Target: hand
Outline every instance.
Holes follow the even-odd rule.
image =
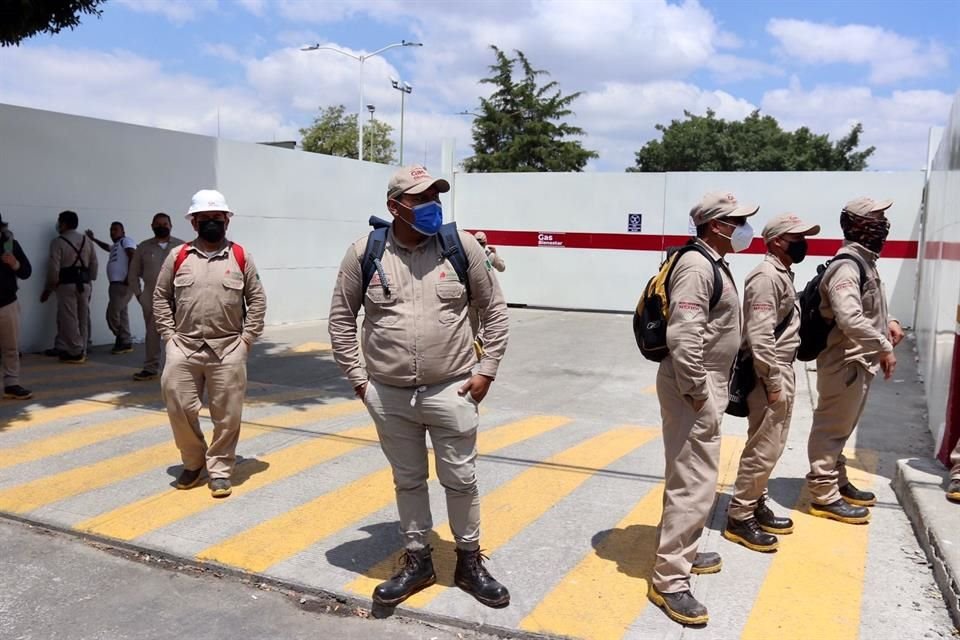
[[[702,399],[698,400],[693,398],[692,405],[695,411],[695,412],[699,413],[704,407],[706,403],[706,399]]]
[[[365,382],[354,389],[356,395],[361,401],[365,401],[365,394],[367,389],[368,383]]]
[[[888,324],[890,339],[895,348],[904,338],[905,334],[902,327],[898,321],[890,321]]]
[[[93,240],[95,240],[96,239],[94,233],[91,229],[87,229],[84,234],[89,238]]]
[[[19,263],[13,254],[5,253],[0,257],[0,261],[15,271],[18,271],[20,267]]]
[[[472,376],[458,391],[459,396],[465,396],[469,393],[474,402],[480,404],[488,393],[491,384],[493,380],[486,376],[477,374]]]
[[[881,368],[884,373],[884,377],[888,380],[892,378],[896,367],[896,357],[892,351],[891,353],[886,354],[881,358],[880,363]]]
[[[44,290],[40,298],[40,302],[43,303],[47,302],[50,298],[51,292],[50,290]]]
[[[782,395],[781,391],[771,392],[767,391],[767,401],[769,405],[773,405],[780,401]]]

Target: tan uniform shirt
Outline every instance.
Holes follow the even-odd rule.
[[[821,314],[827,321],[836,320],[836,328],[829,333],[826,349],[817,357],[818,369],[838,369],[850,363],[859,363],[874,374],[879,370],[879,362],[882,356],[893,351],[888,325],[890,320],[885,292],[876,267],[877,254],[856,243],[848,242],[836,254],[851,254],[859,258],[864,265],[867,279],[863,286],[862,296],[859,270],[856,264],[848,260],[834,262],[827,270],[821,282]]]
[[[505,261],[500,257],[498,253],[487,248],[485,248],[485,253],[493,268],[500,272],[504,272],[506,268]]]
[[[76,230],[69,230],[54,239],[50,245],[50,256],[48,264],[47,281],[47,288],[54,289],[59,283],[60,269],[74,266],[78,254],[74,247],[79,251],[82,264],[88,268],[91,281],[97,280],[98,264],[94,243]],[[73,246],[67,243],[64,239],[68,240]]]
[[[162,265],[172,250],[182,245],[183,241],[170,235],[165,241],[167,244],[166,248],[161,247],[161,241],[156,238],[146,240],[137,246],[129,267],[127,283],[132,289],[135,296],[140,300],[142,293],[147,292],[147,300],[141,301],[149,305],[152,301],[152,297]],[[140,286],[142,278],[143,287]]]
[[[800,317],[799,304],[794,284],[794,273],[773,254],[767,254],[764,259],[745,279],[743,311],[745,340],[753,355],[755,372],[769,394],[781,391],[781,373],[783,369],[792,367],[800,341]],[[789,314],[791,318],[778,339],[774,335],[775,329],[786,320]]]
[[[402,387],[435,384],[468,374],[476,363],[466,290],[450,261],[442,257],[439,240],[432,236],[413,249],[400,245],[391,229],[388,236],[382,261],[389,292],[384,287],[379,275],[375,274],[366,292],[362,293],[362,261],[367,241],[366,236],[356,241],[347,251],[340,268],[331,303],[329,328],[335,359],[354,387],[362,385],[370,377],[383,384]],[[477,310],[482,325],[486,352],[479,365],[478,373],[494,378],[505,351],[508,337],[508,319],[506,303],[482,248],[471,234],[459,232],[467,255],[472,306]],[[357,317],[361,306],[365,311],[361,338],[366,369],[361,363],[357,332]]]
[[[676,378],[681,394],[693,400],[707,400],[709,396],[707,385],[708,374],[720,375],[723,382],[727,381],[741,341],[741,317],[739,296],[729,266],[717,252],[698,239],[698,243],[706,249],[720,269],[723,290],[717,305],[711,311],[709,304],[714,288],[714,268],[700,253],[690,251],[679,258],[671,275],[669,297],[670,314],[667,329],[668,357],[660,364],[664,372]]]
[[[208,258],[192,245],[178,271],[174,275],[174,264],[179,251],[171,252],[164,261],[157,279],[153,300],[156,328],[163,340],[173,339],[189,356],[208,345],[221,359],[243,339],[251,344],[262,334],[266,309],[266,297],[255,265],[249,253],[245,253],[245,269],[242,274],[228,242],[216,254]],[[245,319],[243,314],[244,301],[247,309]]]

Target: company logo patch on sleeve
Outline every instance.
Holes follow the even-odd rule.
[[[696,318],[701,314],[702,308],[698,303],[687,301],[678,301],[676,305],[676,310],[680,317],[687,320]]]
[[[836,293],[846,289],[852,288],[856,286],[854,282],[850,280],[843,280],[835,285],[833,289]]]
[[[760,313],[768,313],[774,311],[774,307],[771,303],[757,302],[753,303],[751,307],[752,311]]]

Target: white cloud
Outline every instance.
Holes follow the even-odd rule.
[[[820,86],[807,90],[794,78],[789,87],[766,92],[762,100],[763,111],[777,118],[785,128],[794,129],[800,126],[807,126],[816,133],[829,133],[832,139],[846,135],[854,124],[861,121],[865,130],[861,140],[861,149],[873,145],[878,148],[868,161],[869,167],[877,170],[923,168],[926,162],[926,147],[929,128],[937,123],[943,123],[949,112],[953,97],[945,92],[932,90],[893,91],[888,95],[876,95],[869,87]]]
[[[216,44],[205,44],[202,48],[203,52],[208,55],[230,62],[238,62],[242,60],[240,53],[231,45],[222,43]]]
[[[158,14],[177,24],[183,24],[197,18],[199,13],[216,10],[218,6],[217,0],[115,0],[121,5],[131,10],[142,13]]]
[[[266,7],[266,0],[237,0],[242,7],[249,12],[257,16],[261,16],[264,14]]]
[[[777,39],[784,54],[797,61],[809,64],[822,64],[841,63],[870,66],[870,82],[881,84],[890,83],[909,78],[921,78],[937,74],[948,67],[949,59],[946,49],[936,42],[923,43],[883,28],[854,24],[842,26],[837,26],[792,19],[773,19],[768,23],[767,31]]]
[[[711,70],[715,81],[722,84],[738,82],[744,80],[752,80],[772,76],[785,76],[784,70],[778,66],[762,61],[725,54],[717,54],[707,62],[706,67]]]

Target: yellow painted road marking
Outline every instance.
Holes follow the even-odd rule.
[[[138,450],[80,468],[58,473],[0,491],[0,510],[15,513],[25,513],[61,500],[116,483],[172,462],[179,458],[179,453],[172,441]],[[297,426],[320,420],[343,416],[362,411],[364,407],[360,401],[350,401],[303,410],[294,410],[263,418],[254,423],[243,422],[240,438],[244,440],[270,431]],[[204,435],[209,438],[209,431]]]
[[[291,348],[285,353],[288,355],[293,355],[311,353],[317,353],[329,351],[332,349],[331,344],[319,342],[306,342],[308,343],[301,344]]]
[[[639,447],[656,438],[660,433],[660,429],[629,426],[607,431],[569,449],[524,472],[482,499],[483,518],[482,543],[484,549],[493,552],[508,542],[523,529],[538,519],[558,502],[569,495],[597,472]],[[396,563],[392,556],[347,586],[350,592],[368,595]],[[443,543],[435,550],[440,568],[449,570],[455,565],[453,540],[446,524],[436,527],[435,533]],[[442,587],[435,587],[407,599],[406,605],[422,608],[447,589]],[[451,580],[440,580],[448,584]]]
[[[519,625],[523,630],[587,638],[620,638],[647,606],[646,592],[648,580],[652,572],[656,553],[656,529],[661,518],[664,486],[661,482],[652,488],[616,526],[578,565],[565,575],[557,585]],[[723,489],[735,480],[743,438],[724,437],[721,444],[718,485]]]
[[[159,401],[159,392],[155,390],[151,392],[127,396],[114,396],[108,395],[102,400],[93,399],[71,402],[57,407],[38,409],[26,409],[23,415],[16,416],[4,422],[0,422],[0,434],[61,420],[79,417],[98,412],[114,411],[134,405],[154,401]]]
[[[642,393],[647,394],[651,394],[655,395],[657,393],[657,389],[656,384],[652,384],[642,390]]]
[[[74,528],[124,540],[133,539],[224,503],[211,500],[205,491],[188,491],[166,490],[80,523]],[[258,459],[259,463],[268,465],[269,472],[248,476],[244,472],[247,460],[236,467],[233,477],[233,496],[251,492],[361,447],[377,443],[376,429],[371,425],[329,435],[322,434],[305,442],[301,440],[292,445]]]
[[[55,435],[47,438],[27,442],[20,445],[0,450],[0,469],[38,460],[50,456],[58,455],[107,440],[124,436],[142,430],[168,424],[167,414],[162,411],[146,411],[133,416],[109,421]],[[316,390],[294,389],[282,392],[247,398],[246,406],[266,405],[286,402],[316,395]],[[200,412],[203,417],[209,417],[209,409],[204,409]]]
[[[278,517],[260,524],[198,554],[198,558],[211,560],[253,571],[262,571],[306,549],[328,536],[391,504],[394,499],[391,469],[387,468],[370,474],[332,492],[325,494]],[[478,448],[484,453],[495,451],[569,423],[567,417],[537,416],[484,431],[478,435]]]
[[[808,513],[810,497],[805,487],[796,510],[791,515],[796,524],[796,533],[784,539],[770,566],[741,637],[748,640],[773,637],[783,640],[829,637],[833,640],[857,639],[860,635],[860,613],[870,527],[877,525],[851,525],[813,516]],[[878,457],[875,451],[848,452],[848,474],[852,482],[862,488],[869,489],[875,479]],[[851,462],[863,469],[851,467]]]

